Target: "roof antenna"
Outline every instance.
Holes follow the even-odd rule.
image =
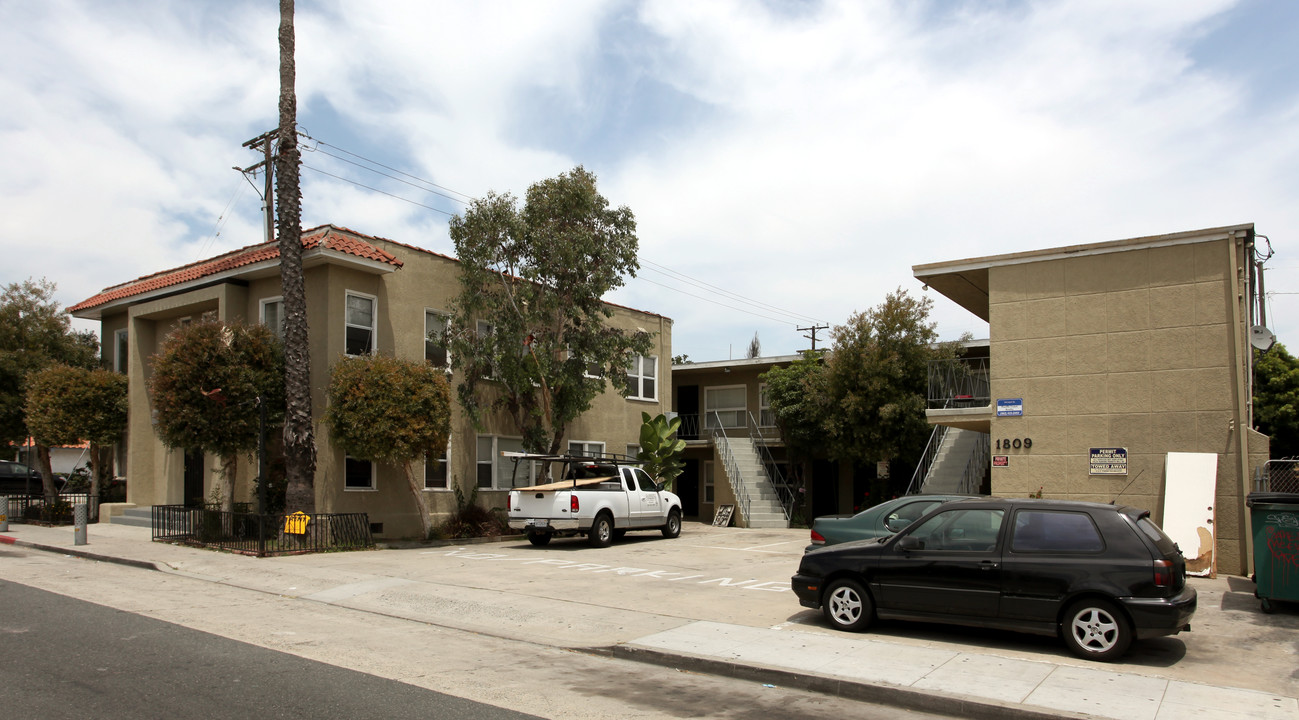
[[[1144,473],[1145,469],[1143,468],[1137,475],[1132,478],[1129,482],[1109,503],[1110,505],[1114,505],[1117,499],[1122,496],[1131,485],[1137,479]]]

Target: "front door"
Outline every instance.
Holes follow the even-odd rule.
[[[871,582],[879,590],[878,601],[881,609],[949,616],[997,617],[1001,592],[1000,544],[1003,510],[988,508],[961,508],[937,512],[892,542],[882,555],[880,565]],[[902,550],[899,543],[909,538],[919,542],[914,548]]]
[[[204,502],[204,453],[198,449],[190,449],[185,452],[184,459],[184,505],[194,507],[201,506]]]

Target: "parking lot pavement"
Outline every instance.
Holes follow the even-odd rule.
[[[748,530],[687,523],[680,538],[668,541],[655,533],[631,533],[608,549],[593,549],[580,539],[558,539],[542,549],[522,540],[259,559],[149,542],[148,529],[92,525],[86,551],[215,582],[551,646],[589,649],[713,672],[767,672],[784,684],[820,682],[814,689],[844,693],[905,693],[911,699],[944,696],[1009,708],[1080,712],[1109,717],[1161,718],[1191,707],[1198,717],[1294,717],[1299,714],[1299,611],[1292,607],[1264,616],[1247,578],[1191,579],[1201,598],[1191,633],[1139,642],[1121,662],[1102,666],[1072,657],[1057,639],[948,626],[883,621],[865,635],[830,630],[818,613],[800,607],[788,586],[807,541],[807,530]],[[9,537],[56,549],[72,546],[72,529],[13,525]],[[865,695],[863,699],[903,702]]]

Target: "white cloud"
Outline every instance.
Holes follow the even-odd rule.
[[[599,174],[605,196],[636,211],[644,258],[759,301],[835,324],[899,287],[921,293],[909,270],[913,264],[1249,222],[1287,253],[1286,230],[1296,226],[1299,98],[1251,86],[1242,74],[1196,60],[1197,43],[1231,43],[1217,33],[1225,17],[1259,10],[1227,0],[996,3],[832,2],[819,3],[685,2],[341,2],[297,3],[299,123],[315,137],[464,193],[514,192],[582,162]],[[0,250],[8,257],[0,282],[45,275],[61,284],[61,301],[73,303],[106,286],[261,239],[256,192],[241,189],[218,238],[212,232],[243,179],[231,169],[259,159],[239,144],[276,124],[276,8],[264,3],[56,2],[0,4],[0,92],[8,102],[0,133],[7,168],[0,176]],[[655,285],[654,281],[705,294],[646,269],[613,299],[674,317],[676,349],[702,361],[741,352],[756,329],[768,353],[785,353],[806,345],[791,321],[750,316]],[[304,226],[330,222],[446,253],[446,216],[304,169]],[[305,154],[311,166],[455,213],[464,205],[415,190],[321,154]],[[934,312],[944,336],[987,333],[983,323],[939,296]],[[1277,294],[1272,315],[1282,341],[1299,334],[1298,301]],[[1268,290],[1298,292],[1291,269],[1268,276]]]

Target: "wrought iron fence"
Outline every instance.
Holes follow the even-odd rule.
[[[306,522],[300,522],[291,514],[259,514],[248,512],[228,512],[213,508],[171,505],[152,507],[152,540],[200,545],[260,557],[326,551],[374,548],[367,513],[334,514],[320,513],[309,516]]]
[[[87,493],[62,493],[57,495],[53,504],[48,504],[43,494],[8,494],[8,516],[11,522],[38,522],[59,525],[74,525],[74,506],[81,504],[87,505],[88,522],[99,522],[99,499]]]
[[[1299,493],[1299,459],[1281,459],[1279,460],[1270,460],[1257,470],[1255,481],[1255,490],[1263,492]]]

